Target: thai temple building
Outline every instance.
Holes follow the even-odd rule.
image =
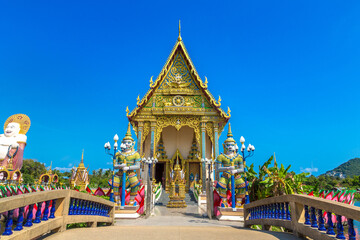
[[[182,40],[179,25],[179,37],[159,75],[155,80],[151,77],[149,89],[142,98],[138,97],[136,107],[130,112],[127,107],[127,116],[137,135],[137,149],[141,156],[150,157],[155,157],[160,161],[156,164],[153,174],[156,182],[162,182],[168,193],[170,185],[170,174],[174,166],[178,162],[181,169],[185,174],[186,189],[188,190],[195,182],[199,183],[204,182],[206,169],[200,160],[205,158],[214,159],[219,155],[219,137],[230,118],[230,108],[225,112],[221,107],[221,97],[217,101],[209,91],[207,78],[202,80],[195,68]]]
[[[81,161],[78,167],[74,167],[71,172],[70,186],[72,189],[76,187],[79,187],[79,191],[85,191],[86,189],[86,188],[90,182],[89,179],[89,168],[85,168],[84,163],[84,150],[82,153]]]

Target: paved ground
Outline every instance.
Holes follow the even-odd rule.
[[[52,240],[71,240],[69,239],[84,240],[102,239],[105,240],[115,239],[128,240],[135,240],[139,239],[144,240],[198,240],[207,240],[218,239],[235,240],[249,239],[253,240],[257,239],[266,240],[274,240],[278,239],[283,240],[287,239],[294,240],[298,238],[286,233],[264,232],[247,229],[242,229],[231,227],[202,227],[180,226],[112,226],[114,227],[85,228],[68,230],[60,234],[55,234],[45,239]]]
[[[143,218],[132,220],[116,220],[115,225],[110,227],[86,228],[71,229],[61,233],[52,235],[44,239],[47,240],[68,240],[72,239],[81,240],[91,240],[96,239],[109,240],[113,239],[130,240],[136,240],[138,239],[145,240],[149,239],[154,240],[187,240],[191,239],[198,240],[224,239],[228,240],[237,239],[235,240],[248,239],[254,240],[257,239],[265,240],[286,239],[299,239],[287,233],[271,232],[265,232],[243,228],[243,222],[234,222],[213,220],[209,220],[206,216],[205,211],[189,200],[187,208],[179,209],[172,209],[166,208],[164,203],[160,203],[156,205],[153,215],[147,219]],[[164,202],[168,202],[166,196],[163,197]]]

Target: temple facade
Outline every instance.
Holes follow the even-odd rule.
[[[215,159],[219,154],[219,148],[218,139],[230,117],[230,108],[225,112],[221,107],[221,97],[217,101],[209,91],[207,77],[204,82],[200,77],[195,68],[182,40],[179,28],[179,36],[162,70],[156,79],[151,78],[149,89],[143,98],[137,98],[137,107],[130,112],[127,107],[127,116],[137,135],[137,147],[141,157],[155,157],[159,160],[153,172],[153,176],[156,182],[162,182],[168,192],[171,182],[170,175],[177,161],[185,174],[186,187],[187,191],[195,183],[204,182],[205,168],[200,159]]]

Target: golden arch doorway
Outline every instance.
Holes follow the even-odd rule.
[[[155,181],[162,183],[166,191],[169,191],[170,183],[170,173],[174,163],[175,158],[180,158],[180,162],[181,167],[185,172],[186,190],[193,186],[196,181],[199,182],[201,175],[201,169],[200,153],[193,128],[186,126],[181,127],[178,131],[174,126],[168,126],[163,128],[157,148],[156,155],[159,161],[155,167]]]

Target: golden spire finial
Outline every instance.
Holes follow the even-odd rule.
[[[178,41],[182,41],[181,34],[181,24],[179,19],[179,30]]]
[[[84,148],[82,152],[81,163],[83,163],[84,153]]]
[[[231,124],[229,123],[228,131],[227,136],[228,138],[233,137],[233,135],[231,129]]]
[[[126,114],[128,117],[129,113],[129,109],[127,105],[126,110]]]
[[[130,122],[129,121],[128,126],[128,128],[124,138],[123,140],[130,140],[134,141],[134,139],[132,138],[131,129],[130,125],[131,126]]]
[[[48,171],[49,174],[52,174],[52,160]]]

